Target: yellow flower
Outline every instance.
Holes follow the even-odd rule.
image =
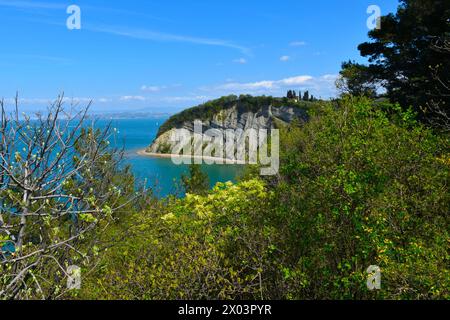
[[[165,215],[161,218],[161,219],[165,221],[173,220],[175,219],[175,215],[173,213],[169,213]]]

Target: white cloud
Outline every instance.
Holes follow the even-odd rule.
[[[63,102],[76,102],[74,103],[83,102],[89,102],[93,100],[92,98],[80,97],[64,97],[63,100]]]
[[[287,78],[277,81],[280,84],[286,86],[290,86],[301,85],[305,84],[309,81],[313,80],[314,79],[312,76],[306,75],[303,75],[299,76]]]
[[[158,92],[171,88],[177,88],[183,86],[180,84],[173,84],[171,85],[150,85],[152,86],[147,85],[143,85],[141,86],[141,90],[145,92],[150,92],[154,93]]]
[[[123,101],[145,101],[146,99],[145,97],[141,96],[132,96],[128,95],[130,96],[124,96],[120,97],[120,100]]]
[[[194,102],[202,102],[213,99],[209,96],[203,95],[197,95],[175,96],[149,97],[129,95],[131,96],[123,96],[119,98],[120,101],[135,102],[145,101],[150,102],[156,102],[161,103],[159,102],[171,103]]]
[[[100,98],[96,100],[99,101],[97,102],[104,103],[111,102],[111,99],[105,98]]]
[[[111,99],[103,98],[99,98],[77,97],[69,97],[65,96],[61,101],[67,106],[69,105],[86,104],[98,102],[100,103],[111,102]],[[32,105],[49,106],[56,101],[57,97],[51,98],[20,98],[19,96],[18,102],[19,104],[28,105]],[[11,105],[15,103],[15,98],[5,98],[4,102]]]
[[[211,95],[213,94],[217,96],[232,94],[245,94],[260,95],[264,94],[269,95],[284,95],[286,89],[308,90],[317,97],[331,97],[336,95],[335,81],[337,77],[337,75],[326,74],[318,77],[314,77],[309,75],[302,75],[275,80],[266,80],[251,82],[229,82],[215,86],[203,87],[199,89],[207,92]]]
[[[316,97],[328,98],[337,96],[335,81],[338,75],[332,74],[325,74],[320,76],[300,75],[272,80],[265,80],[249,82],[240,82],[230,79],[221,84],[201,87],[194,91],[185,95],[174,96],[144,95],[126,95],[114,97],[99,97],[95,98],[77,97],[65,97],[64,101],[68,107],[72,101],[81,107],[93,100],[93,108],[114,108],[112,107],[122,108],[126,102],[127,107],[139,106],[144,102],[150,106],[154,105],[160,107],[167,105],[181,107],[189,106],[207,101],[224,95],[235,94],[269,95],[278,96],[284,96],[287,90],[292,89],[304,91],[307,90]],[[56,98],[24,98],[20,99],[19,103],[27,108],[44,108],[50,104]],[[8,97],[4,102],[11,107],[14,103],[14,99]],[[146,90],[152,86],[145,86]]]
[[[280,61],[285,62],[289,61],[290,59],[290,57],[286,55],[280,57]]]
[[[196,44],[229,48],[238,50],[249,57],[252,51],[248,48],[234,43],[230,41],[219,39],[205,38],[167,33],[144,29],[136,29],[114,26],[94,26],[85,26],[84,29],[96,32],[106,33],[131,38],[144,40],[164,42],[176,42]]]
[[[279,80],[266,80],[255,82],[243,83],[233,82],[224,84],[217,87],[217,89],[228,90],[248,90],[271,89],[276,89],[288,86],[302,85],[313,79],[313,77],[306,75],[292,77]]]
[[[294,47],[305,46],[306,44],[306,42],[302,41],[292,41],[289,45]]]
[[[141,86],[141,88],[142,91],[151,92],[158,92],[162,90],[167,88],[167,86],[149,86],[145,85]]]
[[[244,58],[241,58],[233,60],[234,63],[242,64],[246,64],[247,62],[248,61]]]
[[[178,102],[185,102],[204,101],[210,100],[213,98],[212,97],[201,95],[197,95],[199,96],[180,96],[164,97],[158,100],[171,103]]]
[[[40,105],[45,104],[49,104],[56,99],[37,98],[19,98],[18,101],[19,104],[35,104]],[[15,102],[15,98],[6,98],[2,100],[7,104],[13,105]]]

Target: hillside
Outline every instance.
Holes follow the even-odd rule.
[[[263,96],[255,97],[247,95],[242,95],[239,97],[232,95],[213,100],[192,108],[183,111],[169,118],[161,127],[155,140],[146,152],[155,153],[168,153],[172,146],[170,140],[170,138],[174,130],[183,128],[193,133],[193,125],[195,120],[201,120],[203,124],[203,132],[212,129],[224,130],[231,129],[272,129],[280,125],[287,124],[295,120],[302,122],[306,121],[308,117],[307,112],[315,103],[303,101],[299,102],[285,98],[276,98],[268,96]]]

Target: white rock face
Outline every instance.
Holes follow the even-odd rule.
[[[281,107],[265,106],[259,109],[256,113],[247,111],[243,111],[236,105],[232,107],[222,110],[210,119],[202,121],[203,134],[207,131],[212,129],[223,130],[223,132],[229,129],[236,130],[240,129],[244,131],[248,129],[253,129],[257,130],[262,129],[272,129],[277,125],[291,123],[295,118],[302,122],[307,121],[307,116],[305,111],[299,108],[293,107]],[[159,136],[146,151],[152,153],[170,153],[175,143],[170,140],[176,129],[185,129],[192,134],[194,133],[194,121],[185,122],[176,128],[173,128]]]

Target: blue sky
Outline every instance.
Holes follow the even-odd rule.
[[[59,92],[64,91],[66,96],[82,103],[92,99],[94,112],[142,111],[171,113],[223,95],[248,93],[281,96],[289,89],[308,90],[313,94],[325,98],[335,95],[334,82],[342,61],[350,59],[361,61],[356,45],[367,39],[367,6],[374,4],[379,6],[383,14],[394,12],[398,4],[397,0],[280,0],[276,1],[236,0],[178,0],[56,1],[0,0],[0,36],[2,43],[0,54],[0,96],[9,102],[18,90],[23,108],[29,111],[45,107]],[[66,27],[67,7],[73,3],[81,8],[81,30],[70,30]]]

